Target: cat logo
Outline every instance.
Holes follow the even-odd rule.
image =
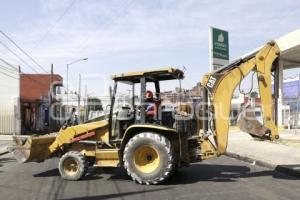
[[[211,88],[212,89],[213,88],[215,84],[217,79],[215,77],[211,76],[210,77],[207,83],[207,87]]]

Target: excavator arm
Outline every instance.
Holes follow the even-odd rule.
[[[208,108],[212,116],[212,120],[209,133],[205,135],[212,134],[215,141],[210,141],[214,145],[208,145],[204,141],[203,145],[204,149],[201,151],[214,151],[217,156],[225,153],[227,147],[230,115],[231,105],[231,101],[233,97],[233,93],[236,88],[247,75],[252,71],[256,72],[258,82],[263,118],[263,125],[258,127],[254,119],[247,119],[247,114],[245,119],[240,119],[244,125],[241,129],[252,135],[263,138],[267,138],[271,140],[278,139],[278,131],[273,118],[272,97],[271,72],[274,61],[279,56],[280,52],[276,43],[272,41],[267,44],[259,50],[248,56],[211,73],[205,75],[202,80],[201,84],[205,87],[208,92]]]

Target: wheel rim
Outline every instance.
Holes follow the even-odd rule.
[[[71,176],[75,175],[78,171],[79,170],[78,163],[75,159],[71,158],[67,158],[63,163],[63,168],[66,174],[70,176]]]
[[[146,145],[144,145],[137,148],[134,153],[134,163],[136,168],[143,173],[151,173],[155,171],[159,166],[160,162],[160,157],[157,150],[152,146]]]

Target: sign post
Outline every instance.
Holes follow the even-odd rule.
[[[210,27],[209,32],[209,41],[210,61],[210,71],[214,71],[225,65],[229,63],[229,36],[228,31],[227,31],[212,27]]]

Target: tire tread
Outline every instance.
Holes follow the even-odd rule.
[[[85,174],[86,174],[88,167],[88,163],[85,156],[81,153],[77,151],[70,151],[66,153],[65,153],[61,158],[59,162],[59,171],[63,179],[68,180],[74,181],[82,179]],[[63,170],[63,161],[68,157],[72,157],[78,160],[79,162],[79,171],[76,175],[71,177],[65,174]]]
[[[129,140],[125,147],[123,155],[123,163],[128,175],[131,176],[132,179],[140,184],[152,185],[159,184],[165,181],[169,178],[173,171],[175,167],[175,157],[173,152],[174,152],[170,141],[164,136],[160,134],[149,132],[143,132],[136,135]],[[144,180],[135,173],[130,169],[128,159],[129,149],[132,144],[136,141],[141,139],[142,138],[150,138],[162,144],[166,150],[168,157],[168,162],[167,166],[160,175],[152,180]]]

